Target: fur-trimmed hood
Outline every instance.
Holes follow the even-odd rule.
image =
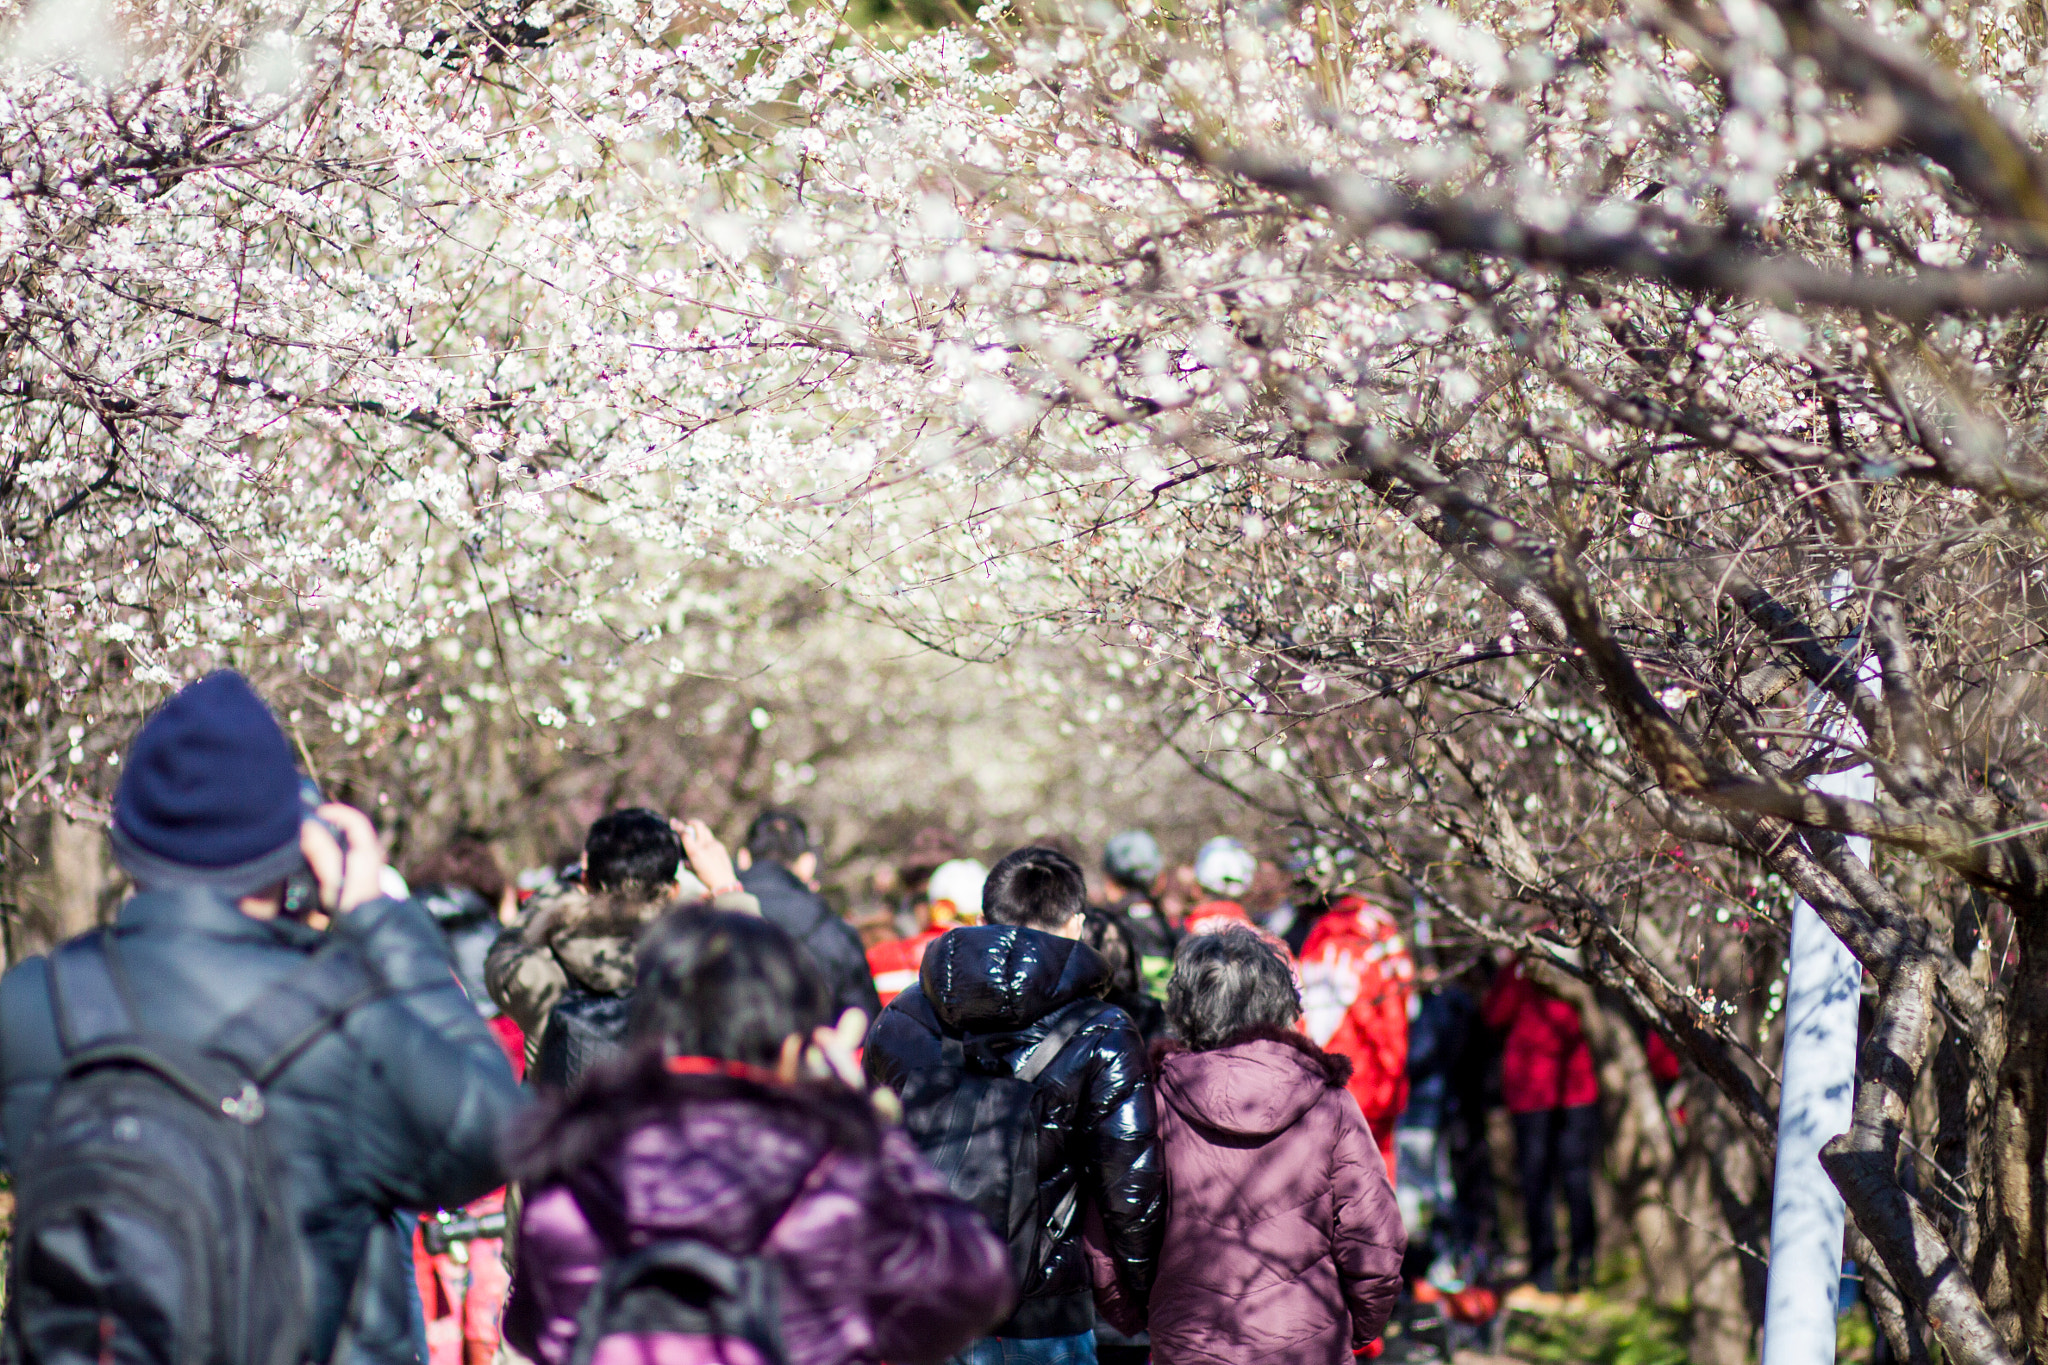
[[[1302,1034],[1290,1029],[1263,1027],[1245,1031],[1223,1047],[1203,1052],[1189,1052],[1177,1044],[1165,1044],[1156,1056],[1160,1098],[1195,1124],[1212,1131],[1250,1138],[1267,1138],[1291,1126],[1319,1101],[1324,1091],[1343,1088],[1352,1073],[1350,1059],[1324,1052]]]
[[[558,882],[535,893],[520,935],[527,945],[549,948],[565,973],[586,990],[605,995],[622,995],[632,987],[635,971],[635,948],[640,937],[654,921],[681,901],[696,897],[668,895],[653,899],[618,893],[592,893],[575,884]]]

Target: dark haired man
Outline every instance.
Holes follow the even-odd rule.
[[[988,1184],[970,1192],[957,1172],[983,1171],[1020,1149],[1027,1167],[1010,1175],[1036,1186],[1037,1225],[1011,1238],[1021,1299],[1013,1315],[957,1360],[973,1364],[1094,1361],[1094,1298],[1080,1234],[1082,1206],[1095,1206],[1121,1290],[1142,1311],[1157,1263],[1165,1188],[1144,1041],[1128,1013],[1101,1000],[1111,983],[1110,968],[1080,937],[1087,905],[1085,876],[1072,859],[1054,849],[1030,846],[1007,855],[989,872],[983,895],[984,925],[957,927],[930,945],[916,984],[891,1001],[870,1033],[863,1063],[871,1080],[894,1089],[904,1101],[906,1128],[964,1194],[990,1206]],[[997,1125],[981,1124],[974,1105],[955,1103],[965,1078],[1021,1074],[1034,1086],[1024,1140]]]
[[[524,1032],[529,1073],[540,1059],[550,1014],[568,993],[624,1000],[634,981],[634,946],[643,929],[666,908],[680,902],[708,900],[717,909],[758,914],[758,902],[741,886],[725,849],[702,822],[676,823],[644,807],[611,812],[590,826],[578,876],[544,888],[530,899],[521,922],[501,935],[486,957],[483,977],[491,998]]]
[[[411,1219],[400,1211],[458,1205],[501,1183],[497,1140],[522,1098],[498,1045],[457,984],[435,923],[416,902],[381,896],[382,846],[368,818],[345,805],[325,804],[309,819],[290,741],[243,677],[224,669],[180,690],[140,728],[123,762],[110,835],[114,858],[137,886],[110,927],[14,965],[0,983],[0,1170],[36,1157],[32,1136],[63,1142],[82,1133],[37,1134],[71,1056],[112,1039],[132,1037],[155,1049],[219,1048],[240,1059],[259,1058],[235,1119],[262,1124],[283,1173],[281,1201],[298,1226],[308,1280],[302,1358],[348,1365],[415,1360],[425,1339],[409,1247]],[[81,1358],[142,1358],[141,1337],[194,1332],[198,1351],[212,1341],[202,1318],[176,1316],[192,1293],[162,1254],[175,1244],[150,1238],[132,1184],[112,1186],[131,1197],[91,1234],[79,1205],[45,1229],[35,1253],[17,1240],[10,1275],[10,1355],[21,1355],[23,1332],[43,1343],[94,1335]],[[369,978],[337,992],[334,969],[352,960]],[[310,874],[319,903],[295,901],[286,887]],[[154,1130],[120,1118],[141,1147]],[[253,1218],[250,1205],[211,1215]]]
[[[799,813],[786,809],[763,810],[750,825],[739,861],[741,885],[758,900],[762,916],[785,931],[810,953],[832,989],[835,1018],[848,1009],[860,1009],[870,1023],[878,1016],[880,1004],[859,936],[811,887],[819,862],[805,822]]]

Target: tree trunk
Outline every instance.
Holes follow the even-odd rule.
[[[1826,1144],[1822,1164],[1842,1192],[1859,1230],[1871,1242],[1903,1299],[1923,1312],[1949,1360],[1961,1365],[2005,1365],[2016,1357],[1989,1317],[1965,1269],[1924,1209],[1901,1185],[1898,1173],[1900,1143],[1913,1090],[1933,1046],[1934,964],[1923,953],[1897,966],[1883,992],[1877,1021],[1860,1054],[1854,1118],[1850,1131]],[[2029,1334],[2040,1331],[2038,1316],[2027,1317]]]
[[[1738,1123],[1726,1113],[1726,1099],[1707,1092],[1693,1108],[1671,1187],[1685,1232],[1682,1274],[1689,1298],[1688,1358],[1699,1365],[1746,1365],[1753,1359],[1764,1269],[1754,1250],[1762,1241],[1768,1218],[1768,1169]]]
[[[1870,1307],[1871,1315],[1895,1359],[1903,1365],[1931,1365],[1932,1359],[1920,1327],[1919,1314],[1902,1300],[1878,1263],[1877,1253],[1856,1227],[1852,1218],[1846,1228],[1845,1252],[1862,1267],[1864,1296]]]
[[[2044,1076],[2048,1076],[2048,977],[2039,969],[2048,956],[2035,952],[2034,934],[2023,939],[2021,968],[2012,976],[2005,1055],[2001,1062],[1990,1127],[1990,1176],[1997,1193],[1998,1225],[2016,1318],[2036,1359],[2048,1359],[2048,1245],[2044,1245],[2044,1214],[2048,1214],[2048,1184],[2044,1184],[2043,1164],[2048,1154],[2048,1094],[2044,1094]]]
[[[1628,1216],[1651,1293],[1665,1307],[1681,1307],[1687,1303],[1689,1286],[1685,1239],[1672,1210],[1669,1180],[1675,1164],[1675,1149],[1670,1125],[1642,1046],[1629,1022],[1603,1007],[1589,990],[1581,1009],[1588,1039],[1598,1064],[1601,1092],[1608,1097],[1609,1131],[1606,1160],[1609,1176]]]
[[[0,901],[6,902],[6,946],[9,964],[39,953],[100,923],[120,880],[107,852],[105,829],[96,823],[76,820],[55,809],[17,816],[12,824],[5,868],[0,870]]]

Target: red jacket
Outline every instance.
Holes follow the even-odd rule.
[[[932,927],[908,938],[884,941],[868,949],[866,953],[867,964],[876,986],[880,1004],[886,1007],[895,996],[917,982],[923,956],[928,946],[947,930],[940,927]]]
[[[1415,969],[1392,916],[1361,896],[1345,896],[1314,926],[1303,946],[1300,964],[1305,1031],[1322,1048],[1351,1060],[1353,1068],[1348,1087],[1385,1149],[1390,1146],[1393,1123],[1407,1104],[1408,1007]]]
[[[1577,1006],[1541,990],[1524,975],[1519,959],[1496,979],[1481,1009],[1487,1026],[1507,1032],[1501,1067],[1504,1099],[1511,1114],[1594,1104],[1599,1098],[1592,1056],[1585,1040]]]

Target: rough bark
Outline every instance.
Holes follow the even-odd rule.
[[[1662,1304],[1678,1308],[1689,1301],[1684,1238],[1672,1211],[1668,1175],[1677,1163],[1673,1135],[1641,1042],[1628,1022],[1602,1005],[1595,993],[1579,985],[1580,1009],[1588,1041],[1597,1063],[1602,1094],[1612,1098],[1606,1159],[1611,1179],[1626,1202],[1628,1216],[1652,1295]]]
[[[1964,1266],[1919,1204],[1902,1186],[1898,1177],[1900,1145],[1915,1083],[1932,1049],[1935,1019],[1935,973],[1933,963],[1922,955],[1897,969],[1882,1002],[1877,1023],[1860,1053],[1858,1090],[1851,1129],[1824,1148],[1821,1162],[1841,1190],[1860,1230],[1874,1247],[1886,1271],[1905,1299],[1921,1306],[1946,1357],[1959,1365],[2000,1365],[2017,1360],[1985,1310]]]
[[[1672,1185],[1676,1211],[1682,1218],[1685,1234],[1685,1271],[1688,1302],[1688,1358],[1703,1365],[1747,1365],[1754,1359],[1764,1266],[1756,1249],[1766,1242],[1769,1212],[1768,1166],[1754,1145],[1743,1141],[1739,1125],[1730,1119],[1728,1100],[1708,1093],[1693,1107]]]
[[[1999,1237],[2009,1278],[2013,1312],[2035,1358],[2048,1360],[2048,1244],[2043,1234],[2048,1225],[2048,1093],[2048,975],[2041,968],[2048,960],[2048,927],[2041,907],[2017,907],[2020,968],[2009,985],[2006,1038],[1991,1113],[1988,1160]]]
[[[1625,1015],[1606,1006],[1589,984],[1539,960],[1531,965],[1532,977],[1578,1006],[1610,1113],[1605,1166],[1624,1203],[1650,1294],[1661,1304],[1687,1313],[1689,1356],[1700,1365],[1747,1365],[1757,1328],[1748,1293],[1745,1244],[1758,1186],[1755,1148],[1740,1140],[1725,1115],[1731,1100],[1708,1093],[1697,1107],[1696,1130],[1682,1146],[1651,1074],[1643,1044]]]
[[[1875,1250],[1851,1221],[1845,1239],[1845,1251],[1863,1270],[1862,1284],[1864,1297],[1869,1304],[1874,1322],[1885,1340],[1894,1359],[1908,1365],[1932,1365],[1932,1357],[1914,1319],[1918,1316],[1909,1309],[1884,1274]]]

